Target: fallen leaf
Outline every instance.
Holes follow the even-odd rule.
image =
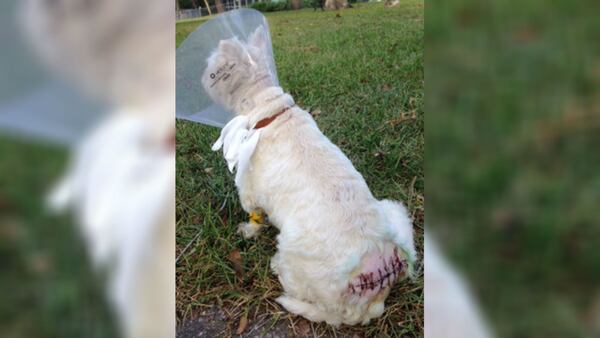
[[[514,32],[513,33],[513,41],[517,42],[518,43],[528,43],[533,42],[539,39],[539,32],[535,27],[531,26],[526,26]]]
[[[232,263],[232,265],[237,277],[242,280],[243,274],[243,267],[242,258],[239,250],[235,249],[237,250],[232,251],[228,256],[228,260]]]
[[[4,223],[0,228],[0,238],[5,238],[3,239],[11,241],[16,241],[22,235],[23,231],[22,232],[23,227],[21,226],[16,222],[12,220],[4,220],[3,219]]]
[[[412,120],[416,119],[416,111],[413,111],[409,112],[403,112],[401,113],[399,118],[393,119],[385,122],[388,124],[392,126],[395,126],[403,122],[408,120]]]
[[[245,314],[241,317],[236,333],[237,335],[241,335],[246,329],[248,325],[248,319],[246,314]]]
[[[319,52],[320,50],[320,48],[315,45],[310,45],[306,47],[305,46],[305,51],[314,52]]]
[[[42,254],[36,254],[31,257],[31,260],[30,265],[32,270],[36,273],[40,274],[44,274],[48,272],[50,270],[51,266],[50,261],[47,256],[48,255]]]
[[[391,86],[388,84],[384,84],[381,89],[382,89],[383,92],[387,92],[391,90]]]
[[[304,319],[300,319],[297,324],[298,333],[297,331],[297,333],[299,337],[310,337],[310,325],[308,321]]]
[[[220,220],[222,225],[225,226],[227,226],[227,223],[228,219],[227,214],[223,213],[224,214],[219,214],[219,220]]]
[[[10,204],[5,196],[1,195],[0,196],[0,210],[2,211],[10,209]]]
[[[491,220],[491,224],[492,228],[500,230],[509,230],[513,229],[518,226],[520,222],[518,216],[513,209],[507,208],[501,208],[499,207],[492,211]]]
[[[586,320],[589,326],[593,331],[595,333],[600,333],[600,321],[597,320],[600,318],[600,290],[597,290],[591,305],[586,316]]]

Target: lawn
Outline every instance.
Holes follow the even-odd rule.
[[[424,140],[423,1],[406,0],[398,8],[384,8],[383,3],[355,5],[354,9],[321,12],[308,9],[267,14],[280,83],[295,99],[298,105],[310,111],[323,132],[344,151],[365,178],[375,196],[403,201],[408,207],[414,219],[418,251],[422,253],[424,208]],[[280,284],[269,268],[269,261],[275,252],[275,229],[270,229],[252,240],[245,240],[236,233],[236,225],[247,218],[238,201],[232,178],[220,153],[212,153],[209,148],[219,135],[218,129],[183,121],[177,122],[177,318],[180,326],[196,318],[215,306],[224,310],[229,323],[222,334],[235,333],[241,318],[247,318],[249,323],[265,323],[260,333],[282,324],[294,333],[306,326],[316,335],[410,336],[419,337],[423,335],[423,282],[421,273],[415,281],[398,283],[388,298],[385,315],[366,326],[333,328],[323,324],[311,324],[285,311],[273,301],[281,292]],[[189,21],[177,24],[177,44],[181,43],[202,21]]]

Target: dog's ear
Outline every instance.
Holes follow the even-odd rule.
[[[267,37],[266,32],[263,27],[264,26],[259,26],[250,36],[248,40],[248,44],[261,50],[263,50],[268,47],[267,46]]]
[[[219,52],[225,59],[230,60],[236,60],[246,62],[250,60],[250,57],[245,47],[236,37],[232,39],[222,40],[219,44]]]

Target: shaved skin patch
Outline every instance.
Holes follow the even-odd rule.
[[[379,253],[368,255],[364,258],[361,266],[360,273],[349,282],[345,293],[350,296],[366,297],[370,298],[392,286],[400,277],[406,276],[408,268],[407,260],[401,256],[397,247],[394,247],[393,251],[387,249],[383,254]]]

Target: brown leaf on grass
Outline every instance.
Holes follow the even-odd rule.
[[[226,226],[227,226],[227,224],[228,218],[226,214],[219,214],[219,219],[221,223],[221,225]]]
[[[391,86],[390,85],[386,83],[387,84],[382,85],[381,89],[383,93],[384,92],[387,92],[391,90]]]
[[[232,251],[228,256],[228,260],[232,263],[233,268],[238,279],[242,279],[243,277],[243,264],[241,255],[239,250],[235,249],[237,250]]]
[[[405,121],[417,119],[416,112],[417,111],[411,111],[409,112],[402,112],[399,118],[394,119],[386,121],[386,125],[387,123],[393,127]]]
[[[237,335],[241,335],[246,329],[248,325],[248,319],[246,314],[244,314],[240,319],[236,333]]]
[[[493,229],[498,230],[510,231],[510,230],[515,228],[519,226],[520,220],[514,209],[503,207],[499,207],[492,211],[490,224]]]
[[[522,27],[514,32],[512,38],[514,42],[521,43],[529,43],[534,42],[537,40],[539,40],[540,36],[539,30],[535,27],[529,25],[527,26]]]
[[[30,258],[30,267],[32,271],[38,274],[46,274],[50,269],[51,271],[51,263],[47,255],[39,253],[34,255]]]
[[[3,223],[0,227],[0,238],[9,241],[15,241],[19,239],[23,233],[23,227],[15,221],[11,220],[3,219],[0,221]]]
[[[536,127],[535,137],[538,148],[545,150],[549,150],[551,146],[561,139],[566,139],[572,135],[576,135],[585,132],[593,132],[600,128],[600,102],[593,102],[587,107],[583,107],[582,105],[570,103],[565,107],[565,113],[558,117],[539,122]]]
[[[298,337],[309,337],[311,336],[310,332],[311,333],[310,325],[308,321],[304,319],[300,319],[297,324],[297,333]]]
[[[594,334],[600,334],[600,321],[597,320],[600,318],[600,288],[592,298],[594,298],[586,316],[586,321],[588,326]]]
[[[315,117],[321,114],[322,112],[321,110],[317,108],[317,109],[310,111],[310,114],[314,117]]]
[[[312,45],[306,46],[304,49],[304,51],[316,53],[316,52],[320,52],[320,48],[317,46],[313,44]]]
[[[0,196],[0,211],[4,211],[10,209],[11,206],[8,200],[5,196],[1,195]]]
[[[480,16],[477,10],[472,7],[464,7],[456,13],[456,18],[460,26],[465,27],[471,26],[472,25],[478,22]]]

